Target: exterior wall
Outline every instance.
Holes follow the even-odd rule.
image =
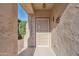
[[[60,23],[58,24],[57,25],[54,29],[53,27],[53,30],[51,30],[52,41],[51,39],[52,46],[51,46],[54,51],[56,54],[57,55],[79,55],[79,4],[69,4],[66,9],[62,15],[62,17],[60,19]],[[54,25],[53,23],[52,25]]]
[[[60,16],[62,15],[62,13],[66,7],[68,5],[63,3],[62,3],[58,3],[53,5],[52,14],[54,16],[54,20],[55,19]]]
[[[51,14],[50,11],[40,10],[36,11],[35,12],[35,17],[50,17]]]
[[[51,27],[50,27],[51,30],[57,26],[56,20],[58,17],[61,17],[64,10],[64,11],[67,5],[67,4],[59,3],[59,4],[57,3],[57,4],[54,4],[53,8],[51,13],[51,17],[50,17],[50,25]],[[53,24],[53,25],[52,24]],[[52,25],[52,26],[51,25]]]
[[[17,27],[18,29],[17,24],[18,26],[17,19],[17,4],[0,4],[0,55],[17,55],[18,50],[17,49],[17,41],[18,39],[17,32],[18,34]]]
[[[29,25],[30,35],[29,36],[28,43],[28,47],[36,47],[36,36],[35,32],[36,34],[35,29],[35,17],[33,16],[29,16],[29,21],[28,19]]]
[[[36,47],[36,32],[34,31],[36,31],[35,27],[36,29],[35,21],[36,23],[35,18],[33,15],[32,20],[32,46]]]

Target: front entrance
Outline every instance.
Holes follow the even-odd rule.
[[[49,33],[49,18],[36,18],[36,46],[39,47],[48,47],[49,45],[49,36],[50,38]]]

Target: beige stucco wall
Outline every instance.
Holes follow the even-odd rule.
[[[35,16],[29,16],[28,24],[29,28],[29,33],[30,31],[29,36],[27,43],[28,41],[28,47],[36,47],[36,36],[35,32],[36,34],[35,29]]]
[[[58,4],[54,4],[53,6],[52,13],[51,11],[52,17],[53,15],[55,19],[60,16],[62,15],[62,13],[66,7],[68,5],[64,3],[56,3]]]
[[[57,17],[61,17],[63,12],[67,6],[67,4],[59,3],[56,4],[55,5],[54,3],[53,8],[51,12],[50,23],[50,30],[51,30],[57,26],[57,25],[56,21]],[[52,26],[51,27],[51,25],[52,25]]]
[[[43,10],[38,10],[36,11],[35,12],[35,17],[50,17],[51,13],[51,11]]]
[[[17,42],[18,38],[17,33],[18,33],[17,28],[18,28],[17,25],[18,25],[17,20],[17,4],[0,4],[0,55],[17,55],[17,51],[18,53],[17,48]]]
[[[66,9],[62,15],[60,19],[60,23],[56,25],[56,27],[51,30],[51,39],[52,37],[51,41],[52,45],[51,43],[52,46],[51,46],[54,51],[56,55],[79,55],[79,4],[69,4]],[[54,25],[53,23],[51,26]]]

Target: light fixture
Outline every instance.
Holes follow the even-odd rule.
[[[46,4],[44,2],[43,4],[43,8],[46,8]]]

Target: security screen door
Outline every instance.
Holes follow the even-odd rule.
[[[47,47],[49,46],[49,18],[36,18],[36,46],[38,47],[42,46]]]

